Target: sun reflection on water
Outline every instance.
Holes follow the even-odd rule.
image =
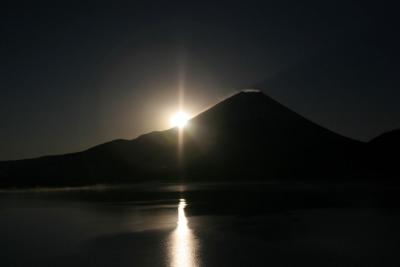
[[[170,244],[169,248],[170,252],[170,267],[194,267],[199,266],[197,257],[196,253],[197,247],[197,241],[194,235],[191,230],[188,226],[188,221],[186,217],[185,212],[186,203],[185,199],[180,199],[178,207],[178,213],[177,226],[171,235],[170,240]]]

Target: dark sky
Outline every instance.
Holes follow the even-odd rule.
[[[399,66],[398,7],[380,2],[322,1],[309,2],[299,1],[221,1],[217,3],[202,1],[109,1],[66,1],[15,1],[0,8],[1,59],[0,66],[0,159],[14,159],[77,151],[116,138],[133,138],[145,132],[167,128],[170,114],[177,109],[179,82],[184,77],[186,109],[192,116],[239,89],[257,86],[277,100],[322,125],[354,138],[367,140],[384,131],[400,127],[400,88],[398,80]]]

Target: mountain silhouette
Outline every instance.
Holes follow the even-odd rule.
[[[181,132],[176,128],[145,134],[133,140],[117,140],[99,145],[87,150],[76,153],[22,160],[0,162],[0,187],[56,186],[65,185],[71,186],[98,184],[126,183],[148,181],[236,181],[288,179],[293,180],[316,179],[321,180],[334,179],[358,172],[362,164],[362,156],[366,144],[337,134],[310,121],[285,107],[259,91],[243,91],[224,100],[190,120],[188,126]]]
[[[398,164],[398,154],[400,150],[400,129],[397,129],[384,133],[373,139],[368,143],[369,149],[369,159],[370,165],[373,171],[377,173],[384,173],[390,176],[399,177],[400,171]]]

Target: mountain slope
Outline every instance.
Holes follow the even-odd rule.
[[[165,131],[148,133],[133,140],[117,140],[97,146],[83,152],[25,160],[0,162],[0,186],[32,186],[83,185],[99,183],[121,183],[154,180],[170,181],[179,179],[212,181],[219,180],[271,180],[281,178],[300,179],[314,177],[321,179],[329,175],[348,173],[357,165],[357,154],[363,144],[334,133],[311,122],[281,105],[261,92],[241,92],[221,102],[192,119],[183,133],[183,141],[180,146],[178,129],[173,128]]]
[[[350,136],[367,141],[376,136],[386,129],[397,127],[400,117],[398,110],[400,81],[397,74],[400,70],[400,66],[395,57],[383,57],[381,53],[376,53],[377,49],[373,43],[361,47],[355,43],[338,44],[329,49],[316,52],[288,65],[261,81],[252,85],[252,87],[259,88],[288,107],[295,110],[308,118],[318,122],[335,131]]]
[[[218,104],[211,109],[194,118],[191,123],[193,135],[198,141],[207,140],[206,144],[202,144],[202,150],[207,149],[209,157],[205,159],[218,170],[221,165],[231,164],[230,170],[223,169],[221,175],[230,171],[232,175],[240,173],[254,177],[269,175],[298,175],[324,171],[337,171],[346,169],[347,164],[361,143],[338,135],[311,122],[281,105],[261,92],[246,93],[242,92]]]

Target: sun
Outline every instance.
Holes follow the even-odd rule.
[[[187,124],[189,119],[189,117],[185,112],[181,111],[178,112],[172,115],[170,119],[170,123],[172,127],[184,128]]]

